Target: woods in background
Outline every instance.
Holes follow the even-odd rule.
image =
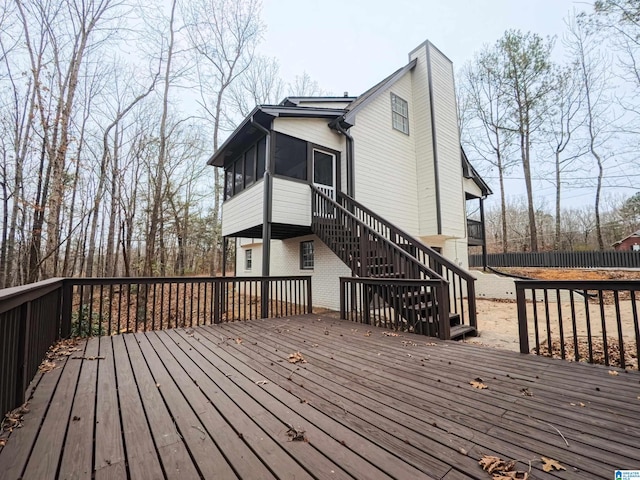
[[[637,186],[640,176],[640,6],[635,0],[602,0],[595,2],[592,12],[570,15],[566,20],[566,30],[561,39],[543,38],[532,32],[508,31],[493,45],[483,47],[458,74],[458,89],[462,142],[467,154],[493,187],[501,205],[490,212],[487,233],[493,251],[537,251],[542,249],[609,248],[613,242],[640,228],[639,216],[626,216],[628,204],[637,201]],[[565,192],[576,187],[593,189],[593,202],[573,209],[565,203]],[[506,178],[518,176],[524,185],[525,197],[523,201],[505,186]],[[541,180],[554,188],[554,206],[546,205],[546,198],[535,191]],[[552,60],[557,41],[561,43],[566,57],[560,62]],[[606,192],[606,188],[621,187],[628,188],[623,194],[619,188]]]

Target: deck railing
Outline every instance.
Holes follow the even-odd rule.
[[[424,265],[441,276],[449,282],[449,303],[452,313],[459,314],[461,319],[461,323],[477,328],[476,306],[475,299],[475,278],[468,272],[414,237],[381,217],[374,212],[352,198],[342,193],[338,193],[338,201],[342,206],[375,232],[402,248]]]
[[[26,389],[50,347],[61,338],[103,335],[178,327],[186,327],[232,321],[305,314],[312,311],[311,276],[290,277],[187,277],[165,278],[75,278],[53,279],[19,287],[0,290],[0,415],[24,403]]]
[[[516,284],[520,347],[521,353],[529,353],[533,341],[535,354],[620,367],[637,369],[640,356],[640,334],[639,317],[640,281],[611,280],[607,281],[562,281],[518,280]]]
[[[373,278],[340,277],[340,310],[341,318],[368,325],[421,334],[446,339],[450,338],[449,309],[447,291],[447,282],[442,279],[424,280]]]
[[[63,290],[63,279],[52,279],[34,284],[0,290],[0,415],[24,403],[24,395],[29,383],[34,376],[49,347],[60,337],[61,325],[61,309]]]
[[[64,303],[64,317],[71,319],[70,336],[88,336],[214,324],[229,321],[248,320],[311,313],[311,281],[309,276],[294,277],[186,277],[164,278],[99,278],[69,279],[67,285],[69,302]]]

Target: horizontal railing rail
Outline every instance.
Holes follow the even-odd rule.
[[[376,232],[404,249],[413,256],[421,263],[438,274],[449,282],[449,302],[452,312],[460,315],[461,323],[477,328],[476,306],[475,299],[475,277],[459,266],[403,230],[384,219],[365,206],[343,193],[338,193],[338,202],[357,218]]]
[[[530,353],[532,342],[535,354],[620,367],[637,369],[640,356],[640,334],[639,317],[640,281],[612,280],[603,281],[597,280],[572,281],[516,280],[516,287],[520,349],[521,353]]]
[[[394,279],[351,277],[340,277],[340,314],[342,319],[347,319],[358,323],[437,337],[443,339],[450,338],[449,312],[446,281],[442,279],[421,280],[417,279]]]
[[[551,267],[574,268],[640,268],[640,252],[634,251],[615,251],[564,251],[496,253],[487,255],[487,265],[494,267]],[[469,263],[471,267],[483,267],[482,255],[469,255]]]
[[[24,403],[26,391],[29,383],[34,376],[49,347],[60,337],[61,327],[61,308],[63,293],[63,279],[56,278],[28,285],[0,290],[0,416]]]
[[[53,279],[19,287],[0,290],[0,416],[24,403],[26,389],[50,347],[63,338],[103,335],[178,327],[186,327],[232,321],[305,314],[312,312],[311,276],[278,277],[185,277],[163,278],[77,278]]]

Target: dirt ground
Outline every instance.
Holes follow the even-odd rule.
[[[477,299],[477,307],[479,336],[465,340],[469,342],[519,352],[519,333],[517,317],[517,306],[516,301]],[[619,335],[618,317],[614,303],[608,301],[601,311],[599,304],[593,299],[585,304],[583,296],[575,295],[575,333],[581,354],[585,353],[589,331],[597,344],[601,347],[603,324],[609,344],[609,352],[616,349]],[[586,270],[554,269],[531,269],[501,269],[512,273],[533,278],[561,280],[598,279],[640,279],[640,271]],[[635,345],[635,331],[633,306],[628,292],[620,297],[620,325],[628,364],[637,366],[638,361]],[[559,350],[559,317],[562,316],[562,325],[566,343],[573,343],[574,327],[571,311],[571,304],[567,301],[561,301],[559,315],[557,302],[550,302],[548,314],[552,341],[557,341],[554,349]],[[546,312],[542,303],[537,303],[536,308],[539,321],[538,326],[538,337],[543,350],[547,340]],[[527,305],[527,312],[530,346],[532,350],[536,347],[535,330],[533,319],[534,306],[530,301]],[[636,311],[640,309],[639,298],[636,302]]]

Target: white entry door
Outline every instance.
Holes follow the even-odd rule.
[[[331,153],[316,149],[313,149],[313,184],[316,187],[333,200],[336,198],[335,192],[336,188],[336,156]]]

